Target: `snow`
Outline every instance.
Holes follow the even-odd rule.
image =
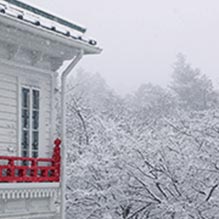
[[[163,219],[208,218],[218,218],[219,192],[218,188],[219,182],[219,148],[219,118],[218,103],[215,99],[214,87],[205,87],[208,93],[207,104],[203,105],[200,98],[197,105],[185,101],[185,93],[178,94],[174,91],[149,84],[142,85],[135,93],[123,98],[115,94],[98,74],[91,74],[79,69],[77,75],[69,80],[68,91],[68,125],[67,129],[68,143],[68,173],[67,196],[67,218],[75,217],[79,219],[117,218],[126,219],[137,218]],[[176,85],[182,88],[191,83],[190,78]],[[175,67],[175,74],[189,69],[189,68]],[[194,79],[194,83],[198,86],[199,80]],[[175,83],[173,78],[172,85]],[[200,94],[204,91],[200,90]]]
[[[95,42],[97,41],[95,41],[83,36],[83,33],[75,29],[69,27],[65,25],[59,23],[54,20],[35,14],[34,11],[32,13],[30,10],[26,10],[17,6],[9,4],[7,2],[0,0],[0,9],[4,9],[5,12],[4,15],[12,17],[17,19],[20,18],[23,22],[27,22],[29,24],[33,24],[36,26],[35,24],[38,23],[40,27],[48,30],[52,30],[56,32],[57,33],[64,35],[69,35],[74,39],[82,40],[83,41],[92,45],[95,45],[91,43]],[[83,29],[85,29],[83,27],[79,26],[77,26]]]

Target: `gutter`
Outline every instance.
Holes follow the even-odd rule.
[[[84,54],[84,52],[85,51],[81,50],[80,51],[75,57],[65,70],[62,72],[61,77],[61,138],[62,142],[61,147],[61,219],[65,219],[65,198],[66,178],[66,168],[67,164],[66,161],[67,149],[65,133],[66,133],[66,83],[67,77],[73,69],[82,58]]]

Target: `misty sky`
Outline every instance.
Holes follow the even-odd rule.
[[[98,56],[88,56],[81,61],[80,66],[91,72],[99,72],[107,81],[109,85],[122,94],[129,92],[136,88],[142,83],[152,82],[166,87],[172,73],[172,65],[178,52],[184,53],[192,64],[200,69],[213,80],[215,85],[219,88],[219,78],[218,74],[219,70],[219,24],[219,0],[213,0],[132,0],[45,0],[23,0],[23,1],[39,7],[55,14],[76,22],[88,28],[87,35],[95,38],[104,50],[102,54]]]

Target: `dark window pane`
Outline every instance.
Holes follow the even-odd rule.
[[[33,90],[33,109],[39,109],[39,99],[40,95],[38,90]]]
[[[37,130],[39,127],[39,112],[37,111],[33,111],[33,117],[32,115],[33,122],[32,120],[33,124],[32,122],[33,126],[33,129]]]
[[[23,149],[28,149],[29,147],[29,132],[27,131],[23,131],[22,136],[22,145]]]
[[[30,96],[30,90],[26,88],[22,88],[22,106],[25,108],[29,108]]]
[[[22,166],[28,166],[28,163],[30,162],[26,161],[22,161]],[[24,157],[28,157],[28,155],[26,156],[22,156]]]
[[[28,157],[29,155],[28,151],[24,150],[23,152],[22,150],[22,157]]]
[[[32,135],[32,140],[33,138],[32,145],[32,149],[34,150],[38,150],[39,140],[39,133],[37,132],[33,132]]]
[[[39,157],[38,156],[38,152],[37,151],[33,151],[32,153],[32,157],[35,158]]]
[[[29,110],[23,109],[22,112],[22,127],[28,129],[29,127]]]

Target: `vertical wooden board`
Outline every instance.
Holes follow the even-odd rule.
[[[52,102],[51,98],[51,78],[47,77],[46,79],[42,80],[41,87],[41,103],[40,107],[41,107],[40,111],[41,117],[40,115],[41,120],[40,125],[41,135],[44,134],[41,137],[40,156],[46,157],[45,156],[49,157],[48,156],[49,148],[46,146],[52,144],[51,139],[51,116],[52,112],[51,103]]]

